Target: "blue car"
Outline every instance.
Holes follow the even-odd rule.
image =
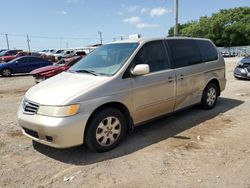
[[[10,61],[7,63],[0,63],[0,74],[5,77],[11,76],[13,74],[25,73],[29,73],[33,70],[42,67],[51,65],[53,64],[49,61],[38,57],[27,56],[23,56]]]

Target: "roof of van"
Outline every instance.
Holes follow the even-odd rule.
[[[152,41],[159,40],[167,39],[165,40],[178,39],[188,39],[203,40],[207,40],[211,41],[209,39],[201,38],[185,37],[167,37],[163,38],[164,37],[160,38],[141,38],[131,39],[123,40],[112,42],[111,41],[111,45],[113,43],[140,43]]]

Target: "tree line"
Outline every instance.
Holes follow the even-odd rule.
[[[190,21],[183,24],[179,24],[179,35],[182,36],[191,37],[208,38],[212,40],[217,46],[224,47],[237,46],[250,45],[250,7],[237,7],[239,8],[223,9],[217,13],[213,13],[211,17],[205,16],[200,17],[198,21]],[[173,36],[175,28],[171,27],[168,32],[168,36]]]

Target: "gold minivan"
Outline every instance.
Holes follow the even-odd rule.
[[[210,40],[194,38],[178,38],[138,39],[126,40],[103,45],[74,65],[69,70],[36,85],[27,91],[18,112],[18,120],[24,134],[36,141],[53,147],[64,148],[80,145],[84,143],[93,150],[100,152],[111,150],[118,145],[128,130],[151,119],[170,113],[195,104],[200,104],[203,109],[212,109],[216,104],[218,97],[225,88],[226,83],[224,59]]]

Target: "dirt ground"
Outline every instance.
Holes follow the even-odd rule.
[[[0,187],[119,187],[219,187],[250,187],[250,81],[235,80],[232,73],[238,59],[226,59],[228,81],[226,89],[219,98],[217,106],[213,110],[205,111],[196,106],[173,115],[136,128],[134,132],[128,135],[119,147],[109,152],[101,154],[92,152],[83,146],[63,150],[55,149],[33,142],[28,138],[22,135],[20,128],[17,123],[16,113],[24,93],[35,83],[31,76],[16,76],[9,78],[0,78],[0,179]]]

